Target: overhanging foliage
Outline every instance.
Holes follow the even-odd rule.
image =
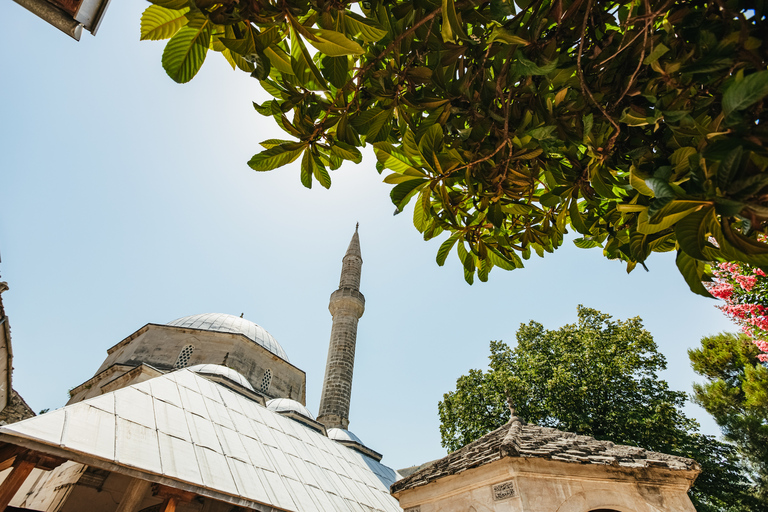
[[[559,247],[568,228],[577,231],[579,248],[601,247],[607,258],[625,260],[629,272],[653,253],[677,250],[677,266],[693,291],[706,296],[707,261],[739,261],[768,268],[768,246],[754,237],[768,228],[768,159],[765,100],[768,95],[767,2],[730,0],[699,2],[660,0],[603,1],[597,0],[367,0],[362,2],[315,0],[154,0],[142,17],[142,39],[169,39],[161,62],[176,82],[190,81],[200,68],[209,48],[222,53],[232,66],[253,74],[273,99],[255,107],[260,114],[272,117],[289,137],[265,141],[248,165],[265,172],[301,159],[301,183],[331,186],[330,172],[347,160],[361,162],[360,148],[371,143],[397,209],[414,201],[414,224],[427,240],[449,231],[436,257],[441,266],[455,246],[468,282],[486,279],[493,266],[513,270],[534,252],[542,255]]]

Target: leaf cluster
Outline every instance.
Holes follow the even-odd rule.
[[[688,351],[694,371],[707,379],[703,384],[694,383],[694,401],[706,409],[715,419],[728,440],[734,442],[742,456],[749,461],[757,477],[757,492],[768,508],[768,367],[757,360],[760,351],[748,336],[728,333],[722,333],[702,338],[700,347]]]
[[[509,418],[508,400],[513,403],[518,415],[528,422],[656,451],[694,458],[704,469],[690,495],[699,510],[728,510],[723,504],[733,505],[732,510],[756,510],[736,452],[733,447],[698,433],[698,424],[681,411],[687,397],[685,393],[672,390],[658,374],[666,368],[666,361],[639,318],[617,321],[595,310],[579,306],[577,323],[549,331],[536,322],[521,325],[517,333],[517,345],[513,348],[502,342],[491,342],[489,371],[473,370],[458,379],[455,390],[445,394],[438,406],[442,443],[449,451],[454,451],[504,424]]]
[[[274,98],[254,108],[262,115],[272,117],[289,138],[263,141],[264,149],[248,162],[253,169],[266,172],[301,158],[301,183],[331,185],[330,172],[346,161],[361,162],[361,148],[371,143],[398,211],[413,201],[415,226],[428,240],[447,230],[450,235],[437,252],[438,265],[455,249],[467,281],[486,280],[492,268],[516,269],[534,252],[540,256],[557,249],[570,229],[578,233],[577,247],[601,247],[606,257],[625,261],[629,272],[655,252],[677,251],[677,267],[695,292],[706,295],[707,261],[737,261],[768,267],[768,246],[754,237],[768,229],[768,137],[765,102],[768,91],[766,2],[737,0],[691,2],[668,0],[364,0],[153,0],[142,18],[142,39],[170,38],[163,55],[163,66],[174,81],[188,82],[200,68],[209,48],[222,53],[232,66],[252,74]]]

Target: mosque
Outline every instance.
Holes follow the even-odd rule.
[[[83,510],[128,512],[173,511],[306,511],[335,510],[395,512],[401,510],[388,488],[400,475],[380,462],[383,457],[348,430],[357,327],[366,306],[360,289],[362,262],[357,228],[343,258],[339,288],[331,295],[329,307],[333,321],[319,413],[316,418],[306,407],[306,373],[292,364],[285,350],[264,328],[244,318],[226,314],[201,314],[181,318],[164,325],[148,323],[107,350],[107,357],[91,378],[71,390],[66,407],[0,428],[0,469],[8,473],[0,488],[0,508],[65,512]]]
[[[262,327],[239,316],[212,313],[188,316],[163,324],[147,324],[107,350],[107,357],[91,378],[71,390],[65,407],[36,417],[11,387],[10,329],[0,301],[0,427],[0,511],[209,512],[257,511],[262,512],[482,512],[696,512],[686,493],[701,470],[694,461],[528,424],[513,414],[508,424],[440,460],[398,472],[382,464],[381,455],[348,430],[358,320],[366,307],[360,288],[362,259],[357,228],[343,258],[339,288],[331,294],[329,307],[333,320],[318,417],[306,408],[306,374],[291,363],[285,349]]]

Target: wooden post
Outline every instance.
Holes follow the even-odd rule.
[[[36,465],[33,461],[21,460],[15,465],[10,473],[0,486],[0,512],[4,512],[6,508],[19,489]]]
[[[127,487],[124,493],[116,512],[136,512],[141,504],[151,484],[145,480],[134,478]]]

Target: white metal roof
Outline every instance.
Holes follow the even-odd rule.
[[[201,364],[187,367],[187,369],[195,373],[207,374],[212,375],[217,375],[225,378],[251,391],[255,391],[253,387],[243,375],[236,371],[223,365],[207,364]]]
[[[243,318],[223,313],[207,313],[184,317],[171,321],[166,325],[212,331],[242,334],[279,357],[289,362],[288,356],[282,347],[272,335],[259,325]]]
[[[270,411],[279,412],[295,412],[313,420],[315,419],[311,412],[303,405],[299,402],[295,400],[284,398],[277,398],[266,401],[266,406]]]
[[[393,470],[298,423],[266,409],[250,399],[188,370],[183,369],[1,428],[0,435],[3,441],[25,443],[43,451],[50,446],[51,453],[64,454],[70,459],[111,470],[123,467],[150,481],[178,482],[202,495],[260,509],[265,505],[296,512],[321,511],[401,511],[396,500],[389,494],[389,487],[399,476]]]

